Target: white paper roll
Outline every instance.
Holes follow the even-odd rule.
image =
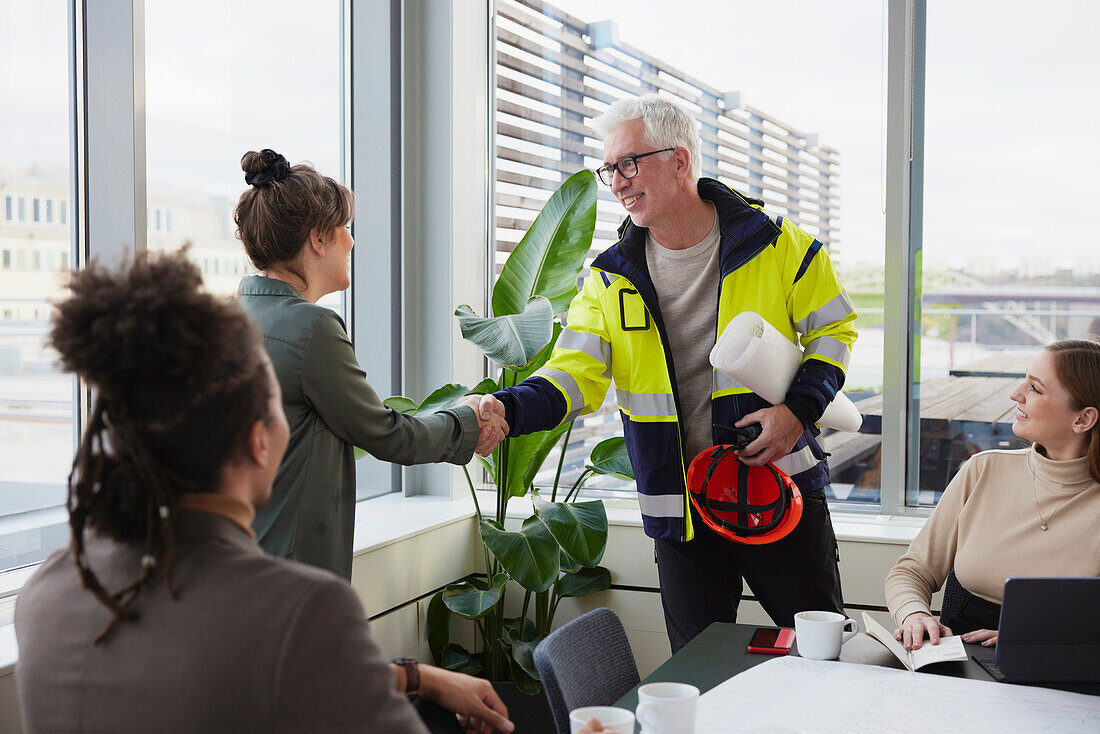
[[[803,354],[800,348],[791,342],[756,312],[742,312],[729,322],[710,353],[710,361],[713,366],[773,404],[782,403],[802,363]],[[862,417],[852,402],[842,392],[838,392],[818,421],[819,425],[849,432],[857,432],[862,424]]]

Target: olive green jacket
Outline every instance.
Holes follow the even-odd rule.
[[[253,525],[261,545],[270,553],[318,566],[350,579],[356,486],[353,447],[360,447],[379,459],[406,465],[444,461],[460,465],[470,461],[480,432],[474,409],[463,406],[420,417],[404,416],[383,405],[357,362],[342,319],[330,309],[310,303],[286,282],[255,275],[243,278],[238,289],[239,302],[262,329],[265,344],[279,382],[291,436],[286,453],[275,479],[271,500],[258,511]]]

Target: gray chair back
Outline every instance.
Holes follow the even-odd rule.
[[[953,619],[967,597],[967,593],[958,580],[953,569],[946,578],[943,588],[943,596],[941,606],[941,611],[939,617],[940,621]]]
[[[640,682],[637,666],[622,624],[614,612],[605,608],[599,608],[574,619],[546,637],[535,650],[534,659],[553,714],[555,725],[559,734],[570,734],[569,712],[579,706],[611,705]]]

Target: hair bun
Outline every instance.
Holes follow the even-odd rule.
[[[286,178],[290,171],[290,165],[285,157],[271,149],[264,149],[258,153],[254,151],[249,151],[242,157],[241,166],[245,173],[245,180],[247,184],[254,186],[262,186],[275,181],[280,181]]]

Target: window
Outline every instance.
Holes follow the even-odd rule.
[[[4,319],[0,326],[0,571],[38,561],[68,540],[64,514],[56,509],[65,502],[67,477],[73,456],[74,379],[56,371],[56,354],[46,347],[51,302],[62,294],[60,278],[25,275],[29,265],[41,269],[44,253],[70,249],[68,227],[52,227],[29,233],[13,227],[5,233],[0,274],[0,303]],[[69,149],[67,3],[3,3],[3,28],[0,32],[0,129],[0,190],[40,192],[34,196],[5,195],[4,202],[5,221],[49,221],[49,195],[68,195]]]
[[[58,202],[58,223],[62,225],[67,224],[67,201],[62,200]]]
[[[915,201],[914,216],[923,215],[920,311],[913,320],[913,351],[919,355],[919,372],[912,377],[919,407],[918,466],[910,468],[906,504],[933,505],[961,463],[979,450],[1028,446],[1011,432],[1016,405],[1008,397],[1043,344],[1062,338],[1086,338],[1100,330],[1100,278],[1096,271],[1092,207],[1100,192],[1093,172],[1100,163],[1100,153],[1092,143],[1100,134],[1094,101],[1077,90],[1100,87],[1100,52],[1090,40],[1100,14],[1092,5],[1061,1],[1045,4],[1042,14],[1030,14],[1022,1],[998,6],[999,21],[990,23],[989,5],[973,0],[927,4],[922,211]],[[1027,47],[1026,56],[1012,51]]]
[[[308,160],[323,173],[340,180],[342,156],[342,109],[341,2],[277,6],[258,0],[201,0],[196,4],[151,3],[146,6],[147,180],[150,231],[157,232],[149,247],[176,248],[190,241],[193,251],[204,260],[205,285],[216,293],[235,294],[239,281],[227,260],[245,261],[242,244],[234,237],[233,207],[246,186],[239,162],[243,152],[271,147],[295,163]],[[302,53],[271,54],[271,39],[283,37],[289,28],[295,29],[295,45]],[[344,294],[332,294],[323,302],[343,314]],[[184,212],[183,226],[173,227],[170,211]],[[253,64],[256,58],[265,59],[262,71]],[[181,69],[178,58],[188,58],[186,69]]]
[[[698,23],[691,34],[669,34],[666,3],[657,1],[499,0],[496,6],[496,58],[495,273],[559,182],[578,169],[598,167],[603,146],[587,123],[616,99],[652,91],[678,99],[694,112],[701,125],[703,175],[719,178],[737,191],[764,199],[768,212],[791,219],[823,242],[860,312],[860,338],[853,353],[845,389],[867,412],[882,392],[883,251],[882,176],[882,5],[872,2],[849,5],[798,3],[726,6],[695,0],[677,6],[685,16],[713,15],[715,23]],[[832,497],[874,506],[879,502],[880,480],[874,463],[881,440],[876,431],[863,434],[826,433],[822,442],[833,455]],[[569,440],[562,482],[568,486],[582,470],[593,445],[622,431],[612,387],[600,412],[577,421]],[[616,229],[626,213],[602,185],[591,259],[617,240]],[[740,27],[783,28],[784,38],[805,40],[785,44],[777,54],[773,35],[740,33],[737,44],[729,44],[730,25]],[[535,483],[552,483],[558,458],[553,453]],[[621,482],[599,476],[588,485],[609,490],[630,489]],[[832,40],[825,55],[816,40],[825,34]]]
[[[46,223],[53,223],[54,219],[53,213],[53,209],[54,201],[51,199],[45,199],[45,219]]]

